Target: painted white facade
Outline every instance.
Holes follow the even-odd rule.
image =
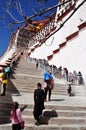
[[[0,60],[0,64],[2,64],[6,62],[7,59],[8,61],[8,58],[12,58],[12,56],[15,52],[16,54],[17,48],[16,44],[19,31],[19,29],[16,34],[15,40],[13,45],[10,49],[9,45],[7,49],[5,52],[1,57]]]
[[[78,35],[76,36],[72,39],[68,41],[67,42],[66,46],[62,48],[59,52],[59,53],[53,55],[53,57],[50,61],[49,59],[49,64],[56,65],[58,68],[61,64],[61,66],[69,68],[68,69],[68,70],[73,72],[75,69],[78,73],[78,71],[81,71],[85,81],[85,85],[86,83],[86,59],[85,61],[86,53],[86,26],[84,29],[80,30],[79,30],[78,26],[83,23],[86,22],[86,1],[75,13],[64,25],[61,29],[52,36],[40,47],[36,49],[35,50],[30,56],[33,57],[40,59],[38,58],[43,58],[47,59],[48,56],[53,54],[53,51],[59,48],[60,43],[61,43],[65,42],[67,37],[73,33],[78,31]],[[76,7],[83,1],[79,0],[77,5],[76,6]],[[63,20],[64,21],[72,12],[66,16]]]
[[[7,59],[8,61],[8,58],[12,58],[12,56],[16,51],[16,46],[13,46],[10,50],[8,46],[8,48],[4,54],[0,59],[0,64],[5,63]]]

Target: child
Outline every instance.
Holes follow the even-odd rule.
[[[23,106],[25,107],[19,108],[19,106],[18,102],[14,102],[13,105],[13,110],[11,112],[11,117],[10,117],[12,124],[12,130],[21,130],[21,122],[23,121],[22,116],[22,112],[27,106],[28,105]]]

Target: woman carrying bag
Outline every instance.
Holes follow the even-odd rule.
[[[24,123],[23,119],[22,118],[22,112],[27,106],[28,105],[23,106],[25,107],[19,108],[19,106],[18,102],[14,102],[13,105],[13,110],[11,112],[11,117],[10,117],[12,124],[12,130],[21,130],[22,129],[21,124],[22,123]],[[23,124],[23,125],[24,125],[25,124]]]

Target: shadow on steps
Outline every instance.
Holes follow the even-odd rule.
[[[48,125],[48,123],[50,119],[51,118],[58,117],[58,115],[56,111],[54,110],[49,111],[45,110],[43,113],[43,116],[41,117],[39,122],[41,123],[39,124],[44,124]]]
[[[9,79],[7,91],[11,94],[16,94],[20,95],[20,93],[15,86],[10,79]]]
[[[13,101],[11,93],[12,94],[18,94],[16,95],[20,96],[20,94],[16,87],[14,85],[11,81],[10,79],[9,79],[7,87],[7,91],[5,96],[1,96],[0,99],[0,124],[5,124],[10,123],[10,114],[12,107]]]

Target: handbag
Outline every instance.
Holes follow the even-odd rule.
[[[50,88],[51,90],[54,89],[54,79],[51,79],[50,84]]]
[[[21,125],[21,129],[24,129],[25,123],[23,120],[20,124]]]

